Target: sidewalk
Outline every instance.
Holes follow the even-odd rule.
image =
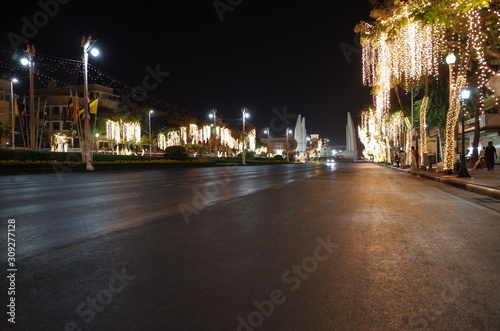
[[[470,178],[458,178],[456,174],[446,175],[443,173],[436,172],[436,169],[423,170],[406,168],[404,169],[392,166],[388,167],[401,171],[403,171],[426,178],[434,180],[480,194],[486,195],[500,200],[500,165],[496,165],[494,170],[488,171],[487,169],[481,170],[468,169]]]

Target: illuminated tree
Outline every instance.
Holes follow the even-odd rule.
[[[438,67],[447,53],[453,52],[459,59],[451,78],[451,93],[452,97],[446,119],[445,169],[449,171],[453,166],[455,143],[455,130],[460,108],[459,92],[467,86],[468,79],[474,79],[478,93],[477,112],[482,111],[484,99],[484,87],[491,76],[496,74],[498,69],[492,66],[491,58],[500,58],[499,21],[500,15],[499,8],[500,0],[430,0],[386,1],[382,2],[373,0],[374,9],[370,15],[377,20],[373,25],[361,21],[354,30],[360,32],[363,49],[363,83],[371,86],[377,116],[381,117],[390,107],[390,89],[400,84],[407,90],[425,79],[438,75]],[[425,113],[429,90],[422,101],[420,124],[425,123]]]

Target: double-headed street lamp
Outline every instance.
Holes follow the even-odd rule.
[[[242,153],[242,165],[246,165],[245,158],[245,152],[246,154],[245,147],[245,119],[249,117],[249,113],[247,113],[248,108],[242,107],[241,112],[242,110],[242,122],[243,124],[242,139],[243,148]]]
[[[83,75],[84,99],[84,112],[85,116],[84,123],[84,140],[82,152],[82,159],[86,166],[86,170],[91,171],[95,170],[92,164],[91,152],[90,139],[90,120],[89,103],[88,80],[88,53],[91,49],[94,44],[95,44],[96,40],[92,40],[90,35],[87,37],[83,36],[81,42],[81,47],[83,48],[83,52],[82,56],[84,73]],[[93,49],[91,52],[92,56],[97,56],[99,53],[97,49]]]
[[[16,117],[14,106],[14,101],[13,84],[18,82],[17,78],[12,78],[11,81],[11,99],[10,97],[12,114],[11,119],[11,139],[12,149],[15,150],[15,115]]]
[[[461,92],[462,106],[462,152],[460,158],[460,168],[459,172],[458,177],[463,178],[465,178],[470,177],[466,165],[465,144],[465,119],[464,121],[466,103],[469,98],[470,94],[469,90],[466,89]]]
[[[151,115],[155,112],[152,110],[150,110],[148,116],[149,114],[149,129],[150,151],[150,156],[152,156],[152,138],[151,121]]]
[[[218,156],[217,145],[217,135],[216,116],[217,110],[214,108],[212,108],[210,113],[208,117],[213,118],[212,135],[212,139],[214,143],[214,156],[216,157]]]

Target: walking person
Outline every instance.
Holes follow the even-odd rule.
[[[489,140],[488,145],[485,149],[485,156],[487,168],[489,170],[494,170],[495,160],[497,158],[497,154],[496,149],[493,145],[493,142]]]
[[[416,169],[418,167],[417,160],[417,151],[413,145],[411,148],[411,168]]]
[[[402,148],[399,153],[399,159],[401,167],[402,168],[406,168],[406,154],[404,150]]]

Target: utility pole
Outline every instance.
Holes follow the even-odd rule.
[[[30,109],[29,132],[29,149],[36,150],[35,133],[35,108],[34,85],[34,61],[36,50],[34,45],[27,45],[26,53],[29,59],[29,66],[30,88]]]
[[[12,114],[11,119],[11,138],[12,150],[15,150],[15,115],[16,117],[14,106],[14,99],[13,84],[19,81],[15,78],[12,78],[10,84],[11,82],[11,95],[10,97]]]
[[[86,165],[86,170],[93,171],[94,169],[92,165],[90,146],[90,117],[89,106],[88,83],[88,52],[96,40],[92,40],[90,35],[87,37],[83,36],[82,38],[81,45],[83,49],[83,55],[82,53],[84,71],[83,75],[84,95],[84,113],[85,117],[84,122],[84,139],[82,151],[82,160]]]
[[[245,120],[248,116],[247,109],[248,108],[242,107],[241,111],[242,111],[243,130],[242,133],[242,150],[243,148],[242,155],[242,165],[246,165],[245,154],[246,153],[245,148]]]

